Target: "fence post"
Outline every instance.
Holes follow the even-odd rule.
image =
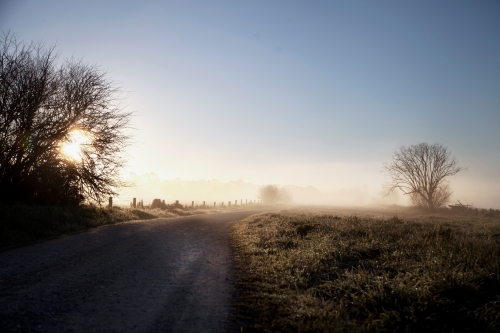
[[[112,208],[113,204],[112,203],[112,197],[109,197],[109,202],[108,207],[111,208]]]
[[[194,206],[194,201],[192,201],[192,205],[191,207],[193,210]]]
[[[133,198],[133,205],[132,203],[133,208],[136,208],[136,198]]]
[[[203,201],[203,207],[205,207],[205,201]]]

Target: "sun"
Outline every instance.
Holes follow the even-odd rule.
[[[80,162],[83,157],[83,148],[88,145],[92,142],[92,136],[89,132],[79,129],[74,129],[69,132],[67,139],[62,142],[60,146],[60,153],[68,160],[72,162]]]

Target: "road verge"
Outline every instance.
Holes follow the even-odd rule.
[[[389,331],[393,332],[450,331],[499,331],[500,325],[500,219],[485,218],[479,223],[473,223],[461,217],[444,221],[437,217],[432,220],[405,220],[398,218],[377,218],[328,214],[323,215],[283,211],[279,213],[266,213],[253,216],[233,224],[231,238],[234,251],[237,286],[240,290],[240,299],[237,306],[240,316],[253,323],[245,327],[246,331],[271,332],[348,332]]]

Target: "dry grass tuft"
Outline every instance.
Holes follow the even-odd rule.
[[[360,217],[356,215],[342,216],[331,214],[317,215],[309,213],[282,212],[261,214],[236,223],[232,231],[232,241],[234,245],[238,286],[243,290],[239,308],[240,314],[253,322],[245,331],[280,332],[420,332],[424,331],[459,332],[500,331],[500,218],[480,218],[448,217],[444,221],[438,217],[410,220],[395,217],[389,218]]]

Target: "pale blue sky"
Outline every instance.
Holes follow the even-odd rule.
[[[468,170],[450,179],[457,199],[484,206],[500,208],[500,1],[137,1],[21,1],[0,1],[0,30],[13,32],[26,41],[44,41],[49,45],[56,43],[62,57],[75,57],[100,66],[130,94],[126,101],[129,110],[136,111],[136,144],[129,150],[131,171],[136,173],[155,172],[163,178],[242,180],[257,183],[309,185],[330,191],[365,186],[375,192],[382,187],[381,163],[390,161],[393,150],[399,146],[424,142],[445,144]]]

